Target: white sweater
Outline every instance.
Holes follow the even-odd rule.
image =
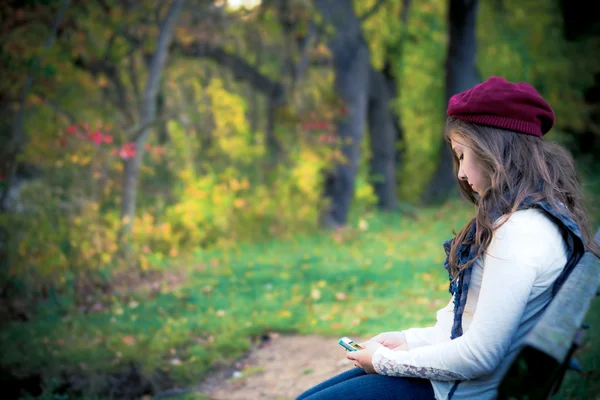
[[[515,212],[505,224],[496,230],[487,252],[473,266],[466,306],[462,321],[463,336],[450,341],[454,307],[453,300],[437,312],[437,323],[432,327],[403,330],[408,345],[409,351],[393,351],[383,347],[377,350],[373,357],[373,364],[377,373],[385,375],[430,378],[437,400],[446,399],[456,380],[462,380],[451,399],[496,399],[499,383],[517,354],[525,336],[538,320],[543,310],[550,300],[553,283],[566,263],[566,247],[558,227],[540,211],[532,209]]]

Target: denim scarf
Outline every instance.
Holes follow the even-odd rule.
[[[555,282],[553,287],[552,296],[556,294],[585,251],[584,242],[580,229],[574,220],[568,216],[568,212],[562,204],[555,208],[545,201],[533,202],[530,198],[526,198],[521,204],[518,209],[536,208],[542,211],[560,228],[563,239],[567,245],[567,264]],[[473,264],[461,271],[458,278],[453,281],[449,263],[449,254],[453,238],[442,243],[447,256],[443,266],[448,270],[450,282],[449,291],[454,297],[454,319],[451,334],[451,340],[463,335],[462,318],[467,300]],[[476,256],[474,246],[464,245],[458,247],[458,261],[460,265],[470,261]],[[473,222],[466,237],[466,242],[472,242],[475,236],[475,220]]]

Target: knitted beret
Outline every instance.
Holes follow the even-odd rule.
[[[447,109],[447,115],[472,123],[486,125],[540,137],[549,131],[554,123],[554,113],[551,107],[532,86],[524,82],[512,83],[501,77],[494,76],[470,89],[455,95],[450,99]]]

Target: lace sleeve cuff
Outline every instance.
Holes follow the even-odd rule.
[[[410,356],[408,351],[395,351],[382,347],[374,353],[372,361],[374,369],[378,374],[399,377],[407,377],[420,378],[443,381],[465,380],[467,378],[460,374],[453,372],[433,367],[412,365],[409,361]]]

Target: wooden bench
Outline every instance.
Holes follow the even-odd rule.
[[[567,369],[579,369],[578,364],[573,357],[574,352],[582,345],[584,331],[588,326],[583,322],[594,297],[598,295],[598,288],[600,284],[600,260],[590,253],[585,253],[544,312],[541,318],[525,339],[524,346],[506,374],[499,387],[499,399],[525,399],[530,400],[549,399],[558,392]],[[600,229],[596,234],[595,240],[600,242]]]

